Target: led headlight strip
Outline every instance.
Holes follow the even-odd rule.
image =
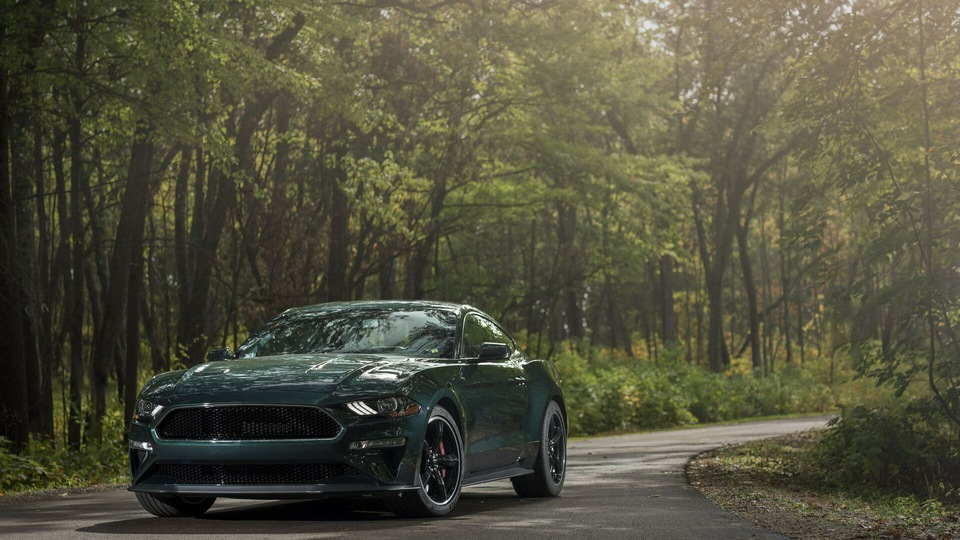
[[[414,401],[405,397],[389,397],[376,400],[350,402],[345,405],[348,410],[360,416],[367,416],[382,415],[390,417],[398,417],[407,416],[419,412],[421,407]]]
[[[361,401],[347,403],[346,407],[353,412],[361,416],[368,416],[377,414],[377,411],[372,408]]]

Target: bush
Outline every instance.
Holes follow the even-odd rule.
[[[0,495],[25,491],[94,485],[104,483],[117,483],[129,480],[126,457],[126,436],[120,411],[114,410],[105,417],[104,430],[104,439],[102,443],[88,443],[78,451],[44,440],[34,440],[19,454],[12,453],[3,439],[0,439]]]
[[[831,428],[815,449],[812,458],[826,480],[840,487],[864,486],[898,490],[933,498],[943,496],[960,488],[960,451],[957,447],[956,436],[942,417],[940,410],[931,401],[916,399],[901,405],[870,408],[862,406],[842,409],[842,414],[832,422]]]
[[[834,392],[828,385],[818,382],[799,370],[781,375],[757,376],[751,374],[716,374],[680,361],[678,355],[668,354],[657,363],[622,358],[606,355],[589,360],[574,350],[565,350],[556,361],[564,382],[567,405],[570,415],[570,431],[574,435],[644,430],[779,414],[828,411],[833,408]]]

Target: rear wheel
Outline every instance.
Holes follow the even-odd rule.
[[[203,514],[212,506],[217,498],[211,497],[155,496],[150,494],[137,492],[136,497],[143,509],[152,514],[159,517],[197,517]]]
[[[428,421],[421,450],[420,464],[417,475],[418,490],[402,493],[387,500],[390,509],[399,516],[408,517],[436,517],[448,514],[456,504],[461,492],[463,472],[462,463],[463,445],[461,435],[452,416],[442,407],[436,405]]]
[[[511,478],[515,492],[522,497],[550,497],[558,495],[562,489],[565,478],[566,454],[566,426],[561,409],[556,402],[551,402],[545,413],[541,430],[541,435],[539,451],[532,474]]]

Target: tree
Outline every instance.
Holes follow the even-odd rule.
[[[181,317],[178,327],[178,336],[180,359],[187,366],[199,364],[208,345],[212,326],[208,323],[209,317],[208,303],[211,279],[223,229],[229,213],[235,206],[238,184],[243,184],[249,204],[252,196],[251,178],[256,172],[252,145],[260,120],[281,92],[280,88],[268,84],[249,96],[226,96],[224,101],[231,105],[226,120],[226,130],[233,142],[231,159],[224,162],[217,160],[210,164],[207,171],[198,170],[197,176],[209,174],[208,184],[215,195],[201,211],[205,216],[195,223],[192,235],[196,242],[196,249],[181,254],[188,257],[192,254],[194,258],[178,265],[188,273],[182,276],[180,306]],[[266,43],[254,48],[259,57],[251,54],[246,58],[261,66],[269,66],[280,60],[296,38],[305,23],[305,16],[298,12],[281,19],[275,35]],[[211,24],[216,20],[212,17],[204,19]]]
[[[807,161],[819,180],[817,189],[839,196],[845,216],[844,226],[857,231],[849,248],[836,250],[844,259],[834,263],[847,268],[850,276],[834,303],[854,324],[837,323],[846,330],[860,373],[891,385],[899,396],[919,377],[925,380],[931,399],[946,421],[960,427],[960,392],[957,387],[960,364],[955,331],[958,283],[955,272],[946,272],[941,262],[954,258],[957,245],[957,170],[955,163],[957,136],[956,72],[950,67],[957,56],[956,24],[960,15],[953,3],[933,0],[894,0],[859,4],[841,14],[837,23],[845,30],[831,34],[812,74],[804,83],[802,97],[793,111],[799,120],[819,124],[823,130]],[[827,100],[820,89],[825,86],[836,90]]]
[[[706,0],[701,2],[679,2],[671,9],[677,30],[674,54],[679,58],[692,58],[696,64],[679,64],[675,70],[678,88],[691,88],[684,99],[682,116],[678,123],[677,147],[682,154],[701,159],[710,180],[706,183],[690,181],[691,199],[699,253],[704,272],[709,314],[707,356],[712,371],[722,371],[730,362],[730,355],[724,332],[724,279],[732,261],[734,240],[747,243],[751,214],[750,208],[758,186],[764,182],[771,170],[795,149],[802,133],[793,132],[778,120],[777,112],[797,76],[796,59],[804,56],[812,38],[824,28],[817,7],[800,2],[788,5],[781,2],[727,0]],[[759,328],[757,302],[752,283],[747,287],[751,329]],[[749,257],[740,257],[741,264],[747,264],[744,274],[752,281]],[[753,341],[752,356],[757,367],[758,343]]]

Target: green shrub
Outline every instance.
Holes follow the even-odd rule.
[[[79,450],[72,450],[45,440],[34,440],[19,454],[11,453],[4,439],[0,439],[0,495],[19,492],[66,487],[76,487],[107,483],[125,482],[129,479],[126,458],[126,436],[120,411],[113,410],[105,418],[103,443],[89,442]]]
[[[935,404],[918,398],[903,405],[870,408],[862,406],[842,409],[842,414],[832,422],[831,428],[818,444],[812,458],[826,480],[840,487],[870,486],[919,494],[928,497],[940,497],[960,487],[960,451],[957,447],[955,434],[949,428]]]
[[[668,380],[668,373],[655,370],[636,370],[631,366],[621,365],[615,358],[590,362],[573,351],[563,354],[557,364],[564,381],[567,407],[570,412],[571,434],[582,434],[659,428],[693,423],[697,420],[688,412],[688,402],[675,382]]]
[[[700,367],[682,362],[677,354],[666,354],[656,363],[601,354],[589,359],[575,350],[564,349],[555,362],[563,377],[572,434],[577,435],[662,428],[759,416],[832,410],[835,392],[827,385],[799,370],[781,375],[757,376],[751,373],[715,374]]]

